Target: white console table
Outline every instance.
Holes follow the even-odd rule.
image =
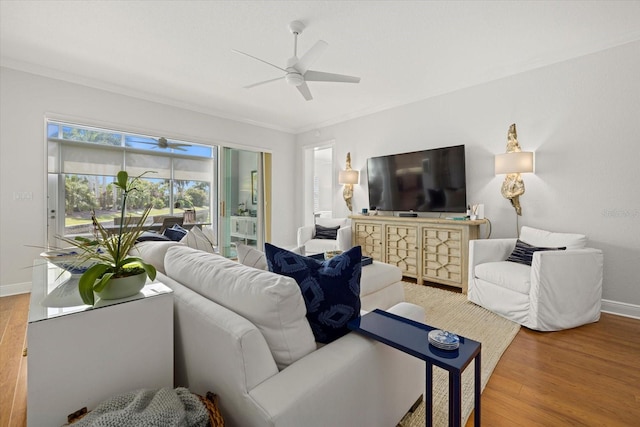
[[[173,294],[171,289],[161,283],[148,283],[138,295],[125,299],[106,301],[99,300],[94,307],[83,305],[77,290],[77,280],[51,264],[43,260],[35,260],[27,335],[28,362],[27,395],[27,426],[62,425],[67,423],[67,416],[84,407],[91,411],[100,402],[116,394],[143,388],[173,387]]]
[[[245,216],[230,216],[231,224],[230,236],[238,238],[245,241],[250,240],[257,240],[257,217]]]

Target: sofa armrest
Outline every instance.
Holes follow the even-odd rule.
[[[537,319],[536,330],[556,330],[565,329],[599,320],[601,304],[603,276],[603,253],[600,249],[586,248],[582,249],[557,251],[538,251],[533,254],[531,273],[530,310],[537,315],[529,317]]]
[[[298,228],[297,235],[297,246],[303,246],[307,242],[313,238],[314,226],[305,226]]]
[[[351,226],[345,226],[338,229],[337,234],[336,242],[339,250],[345,251],[349,250],[352,246],[352,230]]]
[[[249,398],[254,400],[256,425],[263,426],[311,427],[334,426],[395,426],[424,390],[424,365],[422,361],[383,344],[352,332],[306,356],[257,386],[249,392]],[[388,310],[424,323],[424,309],[408,303],[401,303]],[[265,419],[271,420],[269,424],[265,423]]]

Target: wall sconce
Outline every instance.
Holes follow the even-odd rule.
[[[525,191],[524,183],[520,174],[534,172],[534,157],[533,152],[523,152],[517,140],[516,124],[512,124],[509,128],[507,146],[505,154],[500,154],[495,156],[495,174],[507,174],[501,188],[501,192],[503,196],[510,201],[515,210],[517,215],[521,217],[521,208],[519,198]]]
[[[348,152],[346,158],[346,165],[345,170],[341,170],[339,173],[338,183],[344,185],[343,192],[343,196],[347,206],[350,211],[353,211],[352,205],[353,189],[353,184],[358,184],[359,178],[359,172],[351,169],[351,161],[350,152]]]

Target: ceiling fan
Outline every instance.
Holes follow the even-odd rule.
[[[153,138],[149,138],[156,142],[152,142],[136,141],[139,143],[151,145],[156,146],[152,148],[168,149],[169,148],[182,151],[188,151],[184,147],[191,147],[191,144],[179,143],[169,142],[165,137],[161,137],[157,139]]]
[[[233,49],[232,51],[249,57],[264,63],[284,72],[285,75],[277,78],[268,80],[245,86],[245,88],[252,88],[264,84],[283,79],[288,83],[297,87],[298,90],[307,101],[313,99],[307,84],[308,81],[328,82],[359,83],[360,78],[351,76],[309,70],[309,68],[319,57],[326,49],[328,45],[325,41],[320,40],[298,60],[297,54],[297,37],[301,34],[305,27],[303,23],[299,21],[294,21],[289,24],[288,28],[294,36],[294,45],[293,56],[287,60],[286,68],[283,68],[249,54]]]

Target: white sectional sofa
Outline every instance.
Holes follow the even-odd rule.
[[[242,265],[217,255],[198,251],[182,245],[152,242],[139,246],[142,257],[155,265],[159,272],[157,279],[174,290],[175,326],[175,386],[186,386],[199,395],[211,391],[219,395],[220,408],[227,426],[238,427],[268,426],[311,427],[315,426],[394,427],[424,391],[424,366],[421,361],[378,342],[350,333],[326,345],[317,346],[305,316],[306,310],[301,292],[293,279]],[[402,301],[387,310],[420,322],[424,321],[424,308]]]

